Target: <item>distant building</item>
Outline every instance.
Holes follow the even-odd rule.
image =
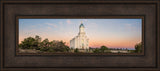
[[[82,49],[89,49],[89,39],[88,39],[84,30],[85,28],[82,22],[81,23],[79,27],[79,31],[78,35],[71,40],[70,41],[70,48],[77,49],[75,48]]]
[[[128,49],[126,48],[127,49],[117,48],[111,48],[109,49],[111,53],[129,53]]]

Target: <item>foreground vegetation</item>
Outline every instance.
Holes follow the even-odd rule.
[[[53,53],[58,52],[58,53],[62,52],[60,53],[64,52],[63,53],[67,52],[74,53],[78,53],[82,52],[87,53],[111,53],[111,50],[106,46],[102,46],[99,48],[90,48],[85,50],[77,49],[70,49],[69,46],[65,45],[66,43],[62,41],[52,40],[54,41],[50,41],[47,39],[43,39],[45,40],[41,41],[42,38],[41,37],[36,35],[35,37],[30,37],[26,38],[20,43],[18,48],[20,49],[18,50],[24,51],[22,50],[27,50],[28,52],[31,51],[31,52],[35,51],[36,54],[36,52],[39,53]],[[135,45],[135,49],[137,50],[128,50],[129,53],[141,53],[142,51],[142,43],[139,43]]]
[[[41,41],[41,37],[37,36],[34,37],[36,38],[30,37],[26,38],[19,44],[19,48],[24,49],[30,49],[39,50],[43,52],[68,52],[69,50],[69,48],[66,44],[65,46],[65,42],[61,41],[58,41],[54,40],[50,42],[49,41],[48,39],[43,39],[45,40]]]

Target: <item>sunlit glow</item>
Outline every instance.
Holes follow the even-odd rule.
[[[48,38],[50,41],[55,40],[63,40],[69,47],[69,42],[72,38],[78,34],[79,30],[79,25],[82,20],[85,27],[85,30],[86,34],[89,39],[89,47],[91,47],[95,48],[104,45],[110,48],[134,48],[135,44],[141,42],[142,34],[142,19],[19,19],[19,43],[25,39],[23,38],[26,38],[30,36],[33,37],[35,37],[35,35],[39,35],[42,39]]]

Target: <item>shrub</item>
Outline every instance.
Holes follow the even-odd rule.
[[[73,51],[76,53],[80,52],[79,51],[77,48]]]

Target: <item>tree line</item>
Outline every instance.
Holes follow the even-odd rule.
[[[142,52],[142,42],[141,42],[135,45],[135,51],[133,52],[140,53]]]
[[[26,38],[22,41],[21,42],[19,45],[19,48],[24,49],[34,49],[46,52],[68,52],[69,50],[69,46],[65,45],[65,42],[61,41],[54,40],[49,42],[49,40],[47,38],[42,41],[40,40],[43,39],[39,36],[37,35],[34,37],[30,37]]]
[[[32,49],[39,50],[43,52],[71,52],[71,50],[74,50],[74,53],[78,53],[80,52],[79,49],[70,49],[69,46],[65,45],[66,43],[66,42],[55,40],[49,41],[47,38],[42,41],[41,42],[42,38],[40,36],[36,35],[35,37],[30,37],[26,38],[22,41],[21,42],[19,45],[19,48],[24,49]],[[101,46],[100,48],[96,48],[92,49],[94,48],[88,48],[90,49],[86,52],[90,52],[91,51],[93,53],[101,53],[110,52],[110,49],[106,46]],[[142,51],[142,42],[139,43],[135,45],[135,50],[128,50],[132,53],[141,53]]]

